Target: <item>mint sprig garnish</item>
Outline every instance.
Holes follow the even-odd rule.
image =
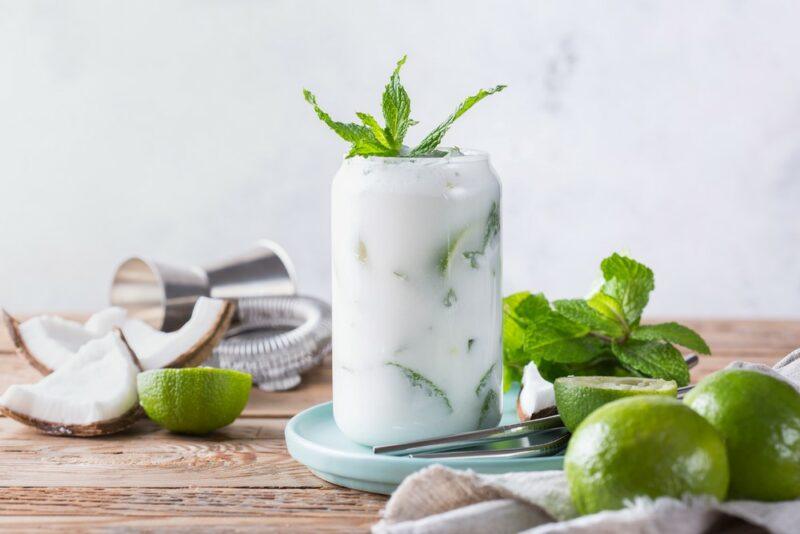
[[[402,146],[402,142],[406,134],[409,127],[417,123],[417,122],[410,118],[411,105],[409,97],[405,89],[400,82],[399,73],[406,60],[406,55],[397,62],[396,67],[391,76],[389,82],[386,86],[382,98],[382,110],[386,126],[386,131],[393,143],[393,147],[399,150]]]
[[[409,154],[411,157],[426,155],[436,150],[445,134],[454,122],[479,101],[488,96],[506,89],[506,85],[499,85],[490,89],[482,89],[476,94],[465,99],[458,107],[443,123],[438,126],[421,141]]]
[[[393,157],[405,156],[414,157],[439,155],[438,149],[443,137],[454,122],[475,104],[487,96],[503,90],[507,86],[501,85],[488,89],[484,89],[464,100],[452,114],[429,134],[413,149],[407,149],[403,143],[409,127],[418,123],[410,117],[411,103],[407,92],[401,83],[399,73],[406,60],[405,55],[397,63],[382,96],[382,109],[385,126],[381,126],[375,117],[367,113],[359,112],[355,113],[362,123],[346,123],[335,121],[317,104],[316,98],[308,89],[303,90],[305,100],[312,106],[318,117],[343,139],[352,145],[346,157],[361,156],[370,156]]]
[[[557,300],[551,304],[542,294],[516,293],[504,299],[503,345],[505,386],[521,378],[522,370],[532,360],[544,378],[551,381],[560,376],[573,375],[608,375],[625,374],[675,380],[680,386],[688,384],[689,372],[685,361],[675,345],[679,345],[702,354],[710,354],[709,347],[699,334],[685,326],[672,322],[640,326],[641,316],[655,287],[653,270],[630,258],[619,254],[613,254],[601,262],[603,282],[599,289],[587,299]]]

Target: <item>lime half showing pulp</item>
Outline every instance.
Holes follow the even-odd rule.
[[[677,385],[675,381],[670,380],[630,377],[577,376],[557,378],[554,384],[554,388],[557,407],[562,420],[570,431],[574,432],[578,426],[588,415],[601,406],[615,400],[628,397],[642,395],[661,395],[675,398],[677,394]]]

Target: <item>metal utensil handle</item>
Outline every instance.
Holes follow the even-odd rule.
[[[483,444],[510,439],[524,437],[539,431],[563,427],[563,423],[558,415],[552,415],[546,417],[534,419],[520,423],[482,430],[472,431],[435,438],[385,446],[373,447],[373,453],[378,454],[395,455],[397,456],[418,453],[448,450]]]
[[[542,456],[550,456],[555,454],[562,450],[568,443],[570,435],[567,431],[554,439],[547,442],[526,447],[510,449],[486,450],[477,450],[438,452],[415,454],[410,455],[411,458],[443,459],[470,459],[493,458],[524,458]]]

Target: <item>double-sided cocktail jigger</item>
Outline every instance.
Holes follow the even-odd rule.
[[[141,257],[132,257],[124,261],[117,267],[113,280],[110,295],[111,304],[127,309],[130,314],[146,321],[155,327],[165,331],[172,331],[181,327],[190,317],[197,297],[207,296],[234,300],[247,297],[286,296],[295,295],[296,289],[293,268],[286,252],[278,245],[270,241],[262,240],[255,247],[243,254],[207,267],[169,265]]]
[[[297,296],[293,267],[285,251],[272,241],[261,240],[252,249],[233,258],[206,267],[170,265],[141,257],[132,257],[121,263],[114,274],[110,295],[111,304],[126,309],[130,315],[142,319],[165,332],[179,329],[191,316],[195,301],[201,296],[227,299],[236,303],[237,311],[233,324],[225,338],[216,349],[208,364],[245,371],[251,374],[255,383],[263,389],[276,390],[288,389],[300,383],[300,373],[319,363],[330,350],[331,320],[329,305],[315,298]]]

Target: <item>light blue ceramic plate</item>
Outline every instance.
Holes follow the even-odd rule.
[[[370,448],[352,442],[340,432],[333,419],[332,403],[328,402],[308,409],[298,414],[289,421],[284,433],[288,450],[295,459],[305,465],[317,476],[332,483],[354,489],[389,495],[406,476],[428,465],[438,462],[457,469],[471,469],[478,473],[497,474],[515,471],[532,471],[562,469],[564,455],[536,458],[504,459],[470,459],[436,460],[374,455]],[[505,413],[501,425],[516,422],[516,391],[510,391],[504,398]],[[509,441],[502,444],[508,447]]]

